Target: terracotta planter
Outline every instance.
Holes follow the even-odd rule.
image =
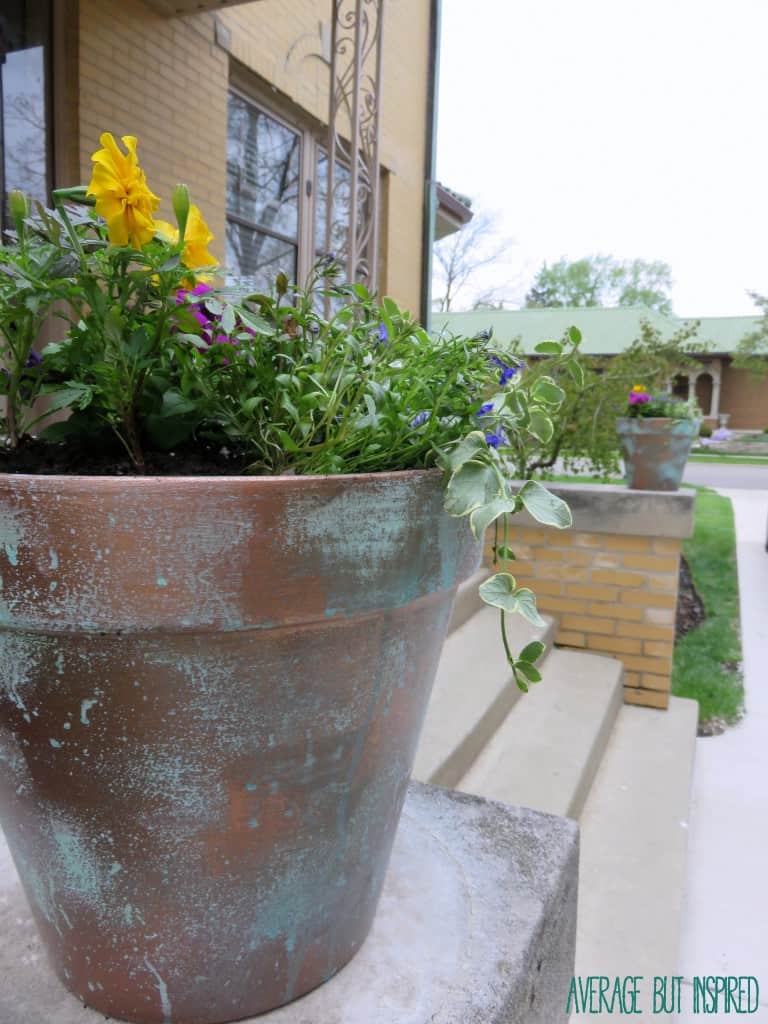
[[[206,1024],[251,1016],[296,998],[332,976],[360,947],[372,922],[457,584],[477,569],[481,552],[466,523],[444,515],[441,475],[436,471],[321,478],[132,478],[0,477],[0,808],[6,835],[53,966],[66,987],[99,1012],[131,1021]]]
[[[693,442],[699,434],[700,420],[678,420],[648,417],[644,418],[622,418],[617,420],[617,428],[625,464],[625,476],[628,487],[635,489],[665,491],[673,491],[679,489],[688,456]]]

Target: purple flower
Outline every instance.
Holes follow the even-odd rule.
[[[416,428],[423,425],[429,420],[430,416],[430,411],[424,411],[417,414],[413,419],[411,423],[412,428]]]
[[[386,325],[384,322],[380,322],[378,330],[378,337],[379,343],[383,344],[389,342],[389,333]]]
[[[35,351],[30,351],[28,358],[25,363],[25,369],[30,369],[35,368],[39,366],[41,362],[41,358],[39,354]]]
[[[499,383],[503,385],[507,382],[519,372],[519,368],[511,366],[505,363],[499,358],[495,356],[491,356],[489,360],[501,369]]]
[[[498,427],[495,433],[489,433],[485,435],[487,444],[491,447],[498,449],[500,445],[506,445],[508,440],[502,428]]]
[[[481,405],[481,406],[475,415],[478,417],[483,417],[489,415],[493,412],[493,402],[489,402]]]
[[[631,405],[643,404],[651,400],[649,394],[642,392],[631,392],[629,396],[629,401]]]

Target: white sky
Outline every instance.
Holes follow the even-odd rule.
[[[542,259],[577,258],[599,252],[622,258],[662,259],[673,268],[673,311],[682,316],[743,314],[755,310],[746,290],[768,293],[768,0],[443,0],[437,170],[441,182],[472,197],[475,207],[499,213],[501,236],[514,240],[503,265],[481,271],[456,308],[463,308],[472,294],[497,285],[500,296],[520,302]]]

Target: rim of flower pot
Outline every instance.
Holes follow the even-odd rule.
[[[330,480],[369,481],[380,479],[398,479],[420,477],[437,477],[445,472],[437,467],[363,473],[258,475],[254,474],[177,474],[119,474],[45,474],[0,472],[0,481],[18,480],[22,482],[37,481],[46,481],[59,484],[88,484],[94,481],[117,484],[130,483],[146,487],[173,482],[217,484],[255,484],[270,486],[299,480],[314,481]]]

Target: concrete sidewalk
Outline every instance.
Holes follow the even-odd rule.
[[[742,723],[718,737],[698,738],[689,837],[689,868],[681,942],[679,973],[690,982],[695,975],[753,975],[760,985],[760,1008],[749,1020],[768,1023],[768,885],[766,881],[768,841],[768,554],[765,549],[768,490],[719,490],[732,499],[735,512],[747,715]],[[681,1024],[702,1019],[688,1012],[674,1018]],[[732,1020],[734,1015],[712,1014],[710,1020]]]

